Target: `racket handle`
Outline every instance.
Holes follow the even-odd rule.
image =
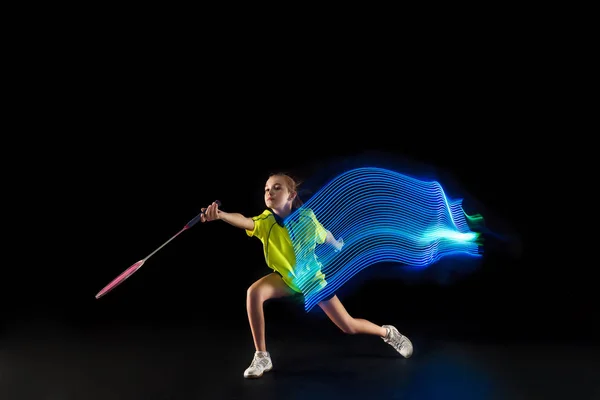
[[[201,215],[205,212],[200,212],[199,214],[192,219],[185,225],[185,229],[188,229],[194,226],[194,225],[200,221],[201,217]],[[221,202],[218,200],[215,201],[219,207],[221,206]]]

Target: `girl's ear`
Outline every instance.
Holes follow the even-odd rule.
[[[297,194],[297,192],[293,191],[295,192],[291,192],[288,199],[292,201],[296,198]]]

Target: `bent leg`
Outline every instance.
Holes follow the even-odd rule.
[[[394,326],[390,325],[378,326],[367,320],[363,319],[357,319],[350,316],[338,298],[335,295],[331,300],[319,302],[319,305],[327,315],[344,333],[353,334],[368,334],[381,336],[384,341],[390,345],[399,353],[407,359],[413,354],[413,346],[411,341],[405,336],[400,333]]]
[[[337,326],[345,333],[350,334],[368,334],[383,337],[387,336],[387,329],[377,325],[367,320],[354,318],[348,313],[336,295],[328,301],[322,301],[318,304],[320,307],[332,321]]]
[[[256,351],[261,351],[266,352],[265,329],[265,323],[263,306],[264,302],[270,299],[283,297],[292,295],[296,293],[283,281],[280,275],[272,273],[258,280],[250,286],[247,292],[247,311]]]

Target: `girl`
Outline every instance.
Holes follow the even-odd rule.
[[[264,372],[270,371],[273,366],[265,341],[265,323],[263,309],[264,302],[270,299],[293,295],[301,292],[295,279],[296,255],[288,232],[282,221],[303,204],[297,194],[297,183],[289,176],[282,173],[270,175],[265,186],[264,198],[267,209],[260,215],[250,218],[237,213],[223,212],[215,202],[203,209],[202,222],[221,220],[231,225],[245,230],[248,236],[261,239],[266,262],[274,271],[252,284],[247,291],[247,312],[255,346],[255,353],[251,364],[244,372],[244,378],[257,378],[262,376]],[[413,354],[412,342],[392,325],[379,326],[367,320],[354,318],[346,311],[336,294],[317,303],[335,325],[348,334],[364,334],[377,335],[407,359]],[[310,210],[303,210],[312,220],[315,227],[313,249],[316,245],[325,243],[340,251],[344,244],[342,240],[336,240],[331,233],[322,226]],[[321,288],[326,284],[323,273],[318,269],[312,278]]]

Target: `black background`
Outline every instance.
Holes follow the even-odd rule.
[[[277,68],[242,74],[231,65],[211,66],[214,73],[195,77],[188,68],[181,76],[172,71],[153,82],[155,69],[136,62],[119,68],[99,65],[74,71],[67,88],[43,80],[48,87],[38,119],[52,134],[40,136],[23,164],[35,159],[15,180],[29,219],[21,222],[16,258],[6,261],[3,318],[8,328],[31,324],[77,329],[137,325],[166,326],[176,323],[214,328],[233,325],[247,328],[245,300],[247,286],[270,271],[264,264],[260,242],[221,222],[199,225],[185,232],[148,260],[136,274],[104,298],[97,300],[95,294],[125,269],[164,243],[210,202],[219,198],[225,210],[252,216],[263,211],[262,189],[270,172],[287,171],[306,181],[333,166],[353,165],[354,160],[386,161],[406,170],[433,170],[442,182],[473,201],[475,212],[481,212],[494,230],[511,233],[519,241],[487,248],[481,267],[446,286],[434,281],[411,283],[387,274],[384,267],[368,280],[358,275],[339,296],[352,314],[384,322],[386,318],[423,323],[437,332],[487,336],[499,334],[516,338],[552,339],[558,334],[576,341],[597,340],[590,264],[578,261],[584,253],[573,230],[563,226],[576,218],[566,201],[571,198],[568,173],[561,170],[560,143],[552,142],[538,123],[541,113],[531,100],[532,87],[523,83],[532,71],[482,63],[479,69],[443,68],[414,64],[405,79],[394,78],[391,70],[380,76],[372,73],[349,85],[350,73],[329,71],[326,77],[315,72],[292,76]],[[300,307],[284,303],[269,314],[269,319],[320,318],[319,311],[305,317]],[[269,75],[266,89],[256,77]]]
[[[289,33],[253,21],[240,29],[234,22],[210,26],[211,19],[191,14],[200,24],[187,25],[180,17],[173,29],[165,19],[115,12],[96,25],[81,12],[71,25],[44,15],[44,25],[12,31],[15,54],[7,57],[7,87],[3,144],[4,257],[0,277],[0,343],[2,390],[6,398],[39,398],[54,393],[63,398],[234,398],[329,395],[335,389],[347,397],[430,397],[434,394],[460,398],[479,396],[585,398],[584,393],[598,393],[595,375],[599,333],[595,272],[595,180],[586,178],[595,163],[593,137],[578,125],[589,106],[571,91],[581,89],[581,65],[559,51],[565,39],[535,25],[541,15],[497,9],[490,13],[465,14],[468,21],[427,12],[427,21],[399,17],[393,26],[378,18],[374,29],[355,18],[324,33],[305,23]],[[481,266],[444,284],[433,278],[415,282],[390,272],[389,266],[371,266],[337,292],[350,314],[381,324],[392,324],[414,341],[415,356],[407,361],[374,344],[370,337],[345,336],[317,309],[307,315],[295,301],[281,300],[265,304],[267,345],[274,357],[275,370],[256,383],[241,379],[254,348],[245,310],[246,288],[267,273],[260,242],[221,222],[195,226],[164,247],[127,281],[99,301],[93,296],[124,270],[160,246],[211,201],[221,199],[224,209],[254,216],[263,210],[262,190],[269,173],[283,170],[309,180],[332,169],[353,165],[358,160],[395,165],[402,171],[431,172],[458,197],[464,195],[470,211],[482,213],[491,229],[510,234],[510,246],[486,238]]]
[[[264,209],[262,190],[270,172],[284,171],[306,180],[360,160],[383,161],[413,171],[432,170],[458,194],[464,193],[474,211],[483,213],[489,228],[512,237],[507,244],[488,239],[481,266],[446,285],[431,279],[412,283],[386,272],[386,265],[371,267],[371,272],[358,275],[338,294],[351,314],[377,320],[392,318],[424,325],[438,333],[488,337],[495,334],[513,338],[550,339],[561,329],[563,336],[577,341],[596,340],[591,292],[584,291],[589,281],[563,262],[554,236],[564,234],[548,228],[561,211],[551,209],[545,184],[536,178],[536,162],[526,150],[505,138],[470,139],[451,132],[441,134],[372,125],[337,130],[281,127],[258,128],[250,125],[233,133],[217,131],[190,134],[187,138],[160,137],[159,132],[128,144],[112,139],[101,139],[82,163],[71,162],[62,173],[67,179],[54,188],[59,218],[45,218],[39,229],[28,230],[30,245],[23,251],[25,263],[8,273],[15,276],[4,290],[7,326],[31,323],[72,329],[148,325],[156,327],[178,324],[204,326],[219,330],[219,326],[246,326],[245,303],[246,289],[253,281],[268,273],[259,241],[224,223],[199,224],[184,232],[148,260],[138,272],[111,293],[98,300],[93,297],[103,287],[133,263],[145,257],[179,231],[197,213],[214,199],[222,201],[224,210],[255,216]],[[322,317],[318,309],[306,317],[300,306],[283,303],[267,314],[269,320],[296,321]]]

